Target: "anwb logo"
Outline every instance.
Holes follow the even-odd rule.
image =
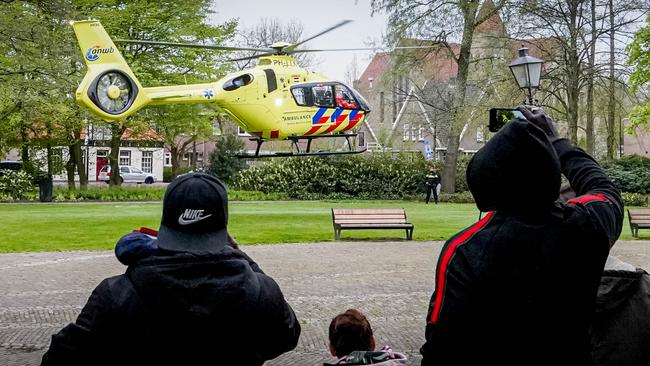
[[[100,54],[107,54],[112,53],[114,52],[114,48],[112,46],[108,48],[102,48],[98,45],[95,46],[90,48],[89,47],[86,53],[86,59],[89,61],[95,61],[99,59],[100,58]]]

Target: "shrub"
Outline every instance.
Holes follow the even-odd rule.
[[[237,157],[237,154],[241,153],[244,148],[244,142],[238,137],[234,135],[225,135],[219,137],[215,144],[215,149],[210,156],[210,164],[207,170],[208,173],[217,177],[226,183],[232,183],[237,177],[240,171],[246,168],[246,162],[242,159]]]
[[[172,178],[172,171],[171,167],[164,167],[163,170],[163,182],[171,182]]]
[[[650,206],[650,196],[637,193],[622,192],[622,196],[623,202],[625,206]]]
[[[621,191],[626,192],[644,194],[650,194],[650,159],[636,155],[629,155],[617,160],[614,160],[603,163],[603,166],[609,176],[615,184]]]
[[[423,192],[423,183],[427,165],[421,154],[407,154],[393,155],[389,153],[376,153],[364,155],[316,157],[289,158],[272,160],[243,171],[233,184],[238,188],[253,191],[286,193],[289,197],[303,199],[325,198],[396,199]]]
[[[450,194],[450,193],[441,192],[440,197],[439,197],[441,202],[456,203],[473,203],[475,202],[471,192],[467,191],[459,192]]]
[[[18,200],[27,198],[28,192],[33,191],[34,187],[32,176],[23,170],[0,170],[0,194],[2,198],[9,201],[12,200]]]

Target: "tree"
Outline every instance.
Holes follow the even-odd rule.
[[[598,84],[609,83],[607,92],[612,96],[618,93],[612,89],[626,88],[625,84],[620,82],[627,71],[620,60],[623,56],[622,50],[615,44],[626,44],[628,31],[636,25],[640,15],[647,11],[647,1],[631,0],[611,2],[611,7],[609,0],[591,1],[583,0],[543,1],[522,1],[517,4],[520,14],[519,30],[515,34],[541,40],[535,43],[550,59],[546,59],[544,80],[542,91],[547,94],[542,103],[559,113],[568,125],[568,137],[574,143],[579,143],[578,134],[579,127],[585,129],[587,138],[586,145],[589,150],[595,150],[594,109],[594,94],[598,88]],[[608,102],[610,108],[607,133],[608,156],[612,158],[615,140],[613,128],[615,101],[611,98]],[[586,127],[581,127],[581,107],[586,103]],[[582,99],[586,88],[586,102]]]
[[[174,105],[172,106],[163,106],[151,108],[145,111],[145,118],[151,121],[156,128],[170,150],[172,167],[171,166],[172,179],[178,175],[180,163],[185,153],[187,153],[192,145],[197,142],[212,138],[213,134],[213,128],[212,121],[216,114],[213,110],[205,106],[199,105]],[[191,161],[196,161],[195,156]]]
[[[215,145],[215,149],[210,156],[210,164],[208,170],[209,173],[217,177],[226,183],[231,183],[235,181],[240,171],[246,168],[246,161],[236,156],[244,150],[244,142],[234,134],[227,134],[218,137]]]
[[[634,36],[633,42],[628,46],[629,56],[629,63],[635,68],[630,77],[630,82],[633,88],[642,98],[642,102],[634,108],[630,114],[630,124],[627,130],[634,131],[637,127],[641,127],[650,130],[650,91],[650,16],[648,16],[645,26],[638,30]]]
[[[297,43],[303,39],[304,26],[296,19],[292,19],[284,23],[278,18],[271,19],[263,17],[257,25],[244,29],[238,32],[237,41],[237,46],[255,48],[269,48],[273,43],[280,42],[286,42],[292,44]],[[300,66],[306,68],[312,67],[320,63],[312,53],[299,53],[292,55]],[[258,59],[249,59],[235,62],[237,69],[241,70],[255,65]],[[241,51],[234,54],[233,59],[249,57],[257,53],[252,51]],[[307,48],[302,46],[299,48]]]
[[[460,137],[467,115],[463,109],[465,105],[473,36],[476,28],[495,14],[506,4],[507,0],[500,0],[498,4],[486,7],[487,11],[479,13],[479,2],[467,0],[437,2],[433,1],[413,3],[407,0],[372,0],[373,11],[386,11],[389,15],[389,42],[395,44],[404,38],[435,39],[449,52],[449,56],[457,63],[458,69],[455,81],[454,94],[451,103],[451,122],[446,133],[447,139],[447,150],[442,177],[443,187],[444,192],[451,192],[455,191],[456,169]],[[445,39],[455,37],[460,39],[459,49],[456,53]]]

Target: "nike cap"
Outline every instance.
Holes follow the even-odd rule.
[[[169,185],[164,196],[162,220],[158,236],[158,246],[163,249],[174,251],[193,252],[219,252],[226,243],[227,237],[228,204],[226,187],[220,180],[210,175],[202,173],[188,173],[177,178]]]

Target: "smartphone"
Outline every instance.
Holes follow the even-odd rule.
[[[520,118],[525,120],[524,116],[518,109],[490,108],[489,113],[489,123],[488,128],[490,132],[496,132],[508,122],[516,118]]]

